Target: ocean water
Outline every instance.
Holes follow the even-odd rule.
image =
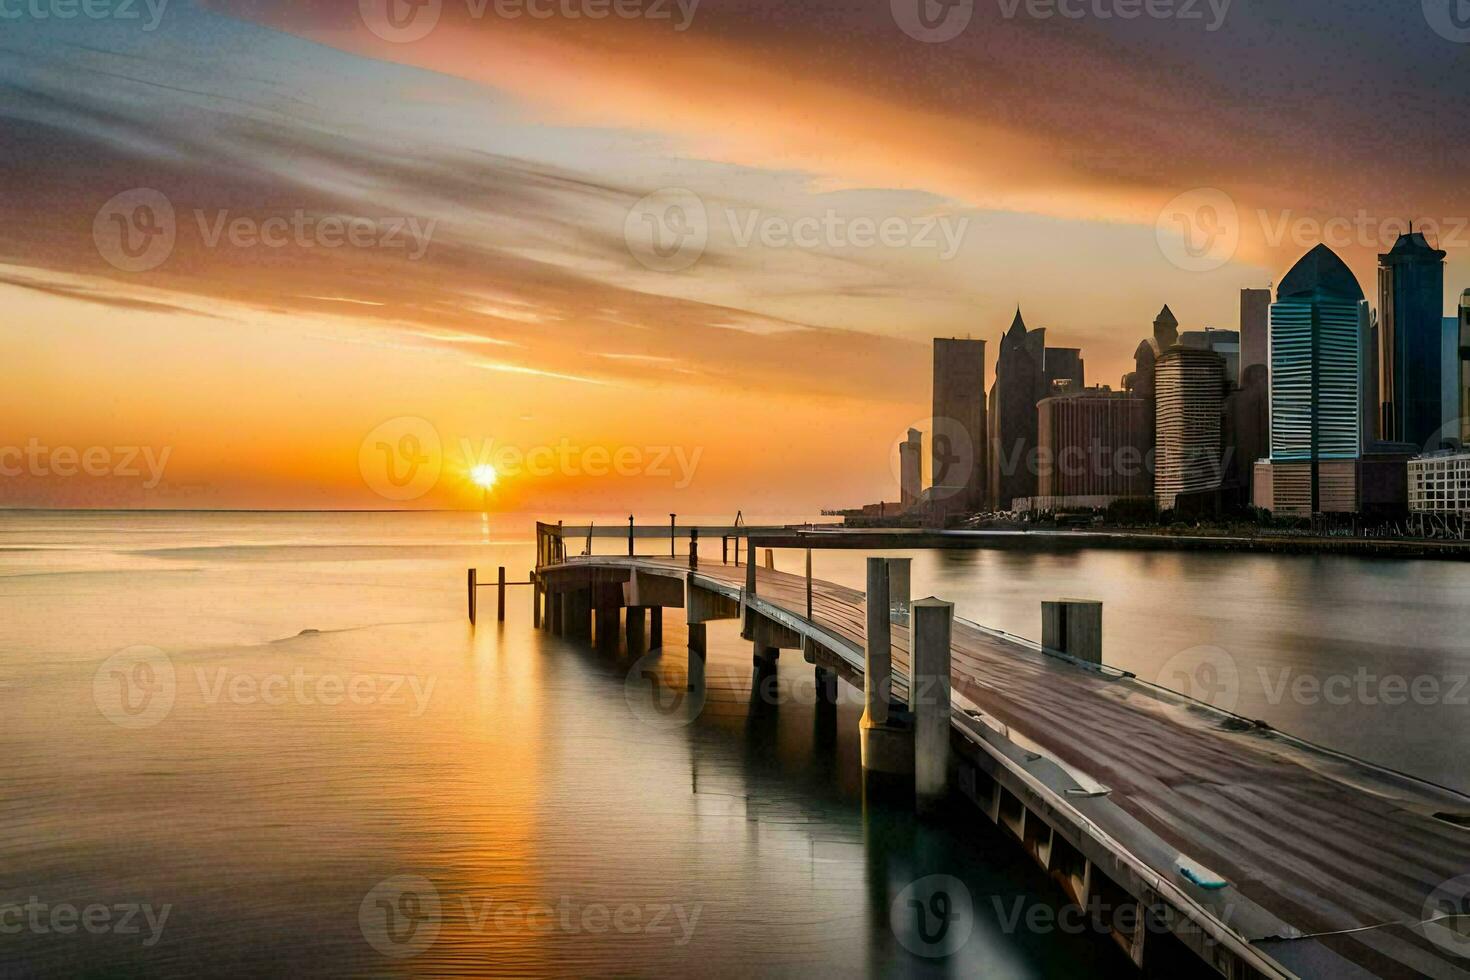
[[[647,662],[581,648],[531,628],[528,589],[513,588],[505,624],[494,622],[492,592],[483,593],[479,628],[465,621],[465,568],[506,566],[521,580],[535,553],[528,517],[470,514],[0,513],[0,975],[248,975],[527,976],[971,975],[1021,977],[1127,974],[1121,954],[1086,928],[1057,928],[1033,911],[1060,898],[1047,880],[977,814],[962,809],[930,824],[864,794],[857,748],[857,698],[846,692],[833,720],[814,709],[809,667],[790,654],[779,663],[780,697],[752,700],[750,651],[731,623],[711,624],[707,699],[681,708],[685,632],[677,613],[666,617],[664,653]],[[941,558],[935,573],[967,581],[974,571]],[[913,916],[929,909],[943,916],[917,933]]]

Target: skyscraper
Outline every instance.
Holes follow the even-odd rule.
[[[1135,369],[1125,380],[1124,389],[1143,401],[1146,406],[1144,413],[1146,430],[1142,439],[1142,445],[1147,459],[1153,459],[1156,446],[1156,361],[1164,351],[1178,342],[1178,321],[1166,304],[1153,321],[1152,336],[1139,344],[1134,353]]]
[[[1466,289],[1462,294],[1459,309],[1459,375],[1460,401],[1460,437],[1462,446],[1470,447],[1470,405],[1470,289]]]
[[[1010,327],[1002,338],[995,371],[996,377],[990,395],[990,495],[997,509],[1009,511],[1015,498],[1036,496],[1037,481],[1032,453],[1037,443],[1037,403],[1046,391],[1044,330],[1027,330],[1019,308]]]
[[[1271,291],[1267,289],[1246,288],[1241,290],[1239,331],[1240,353],[1239,376],[1243,380],[1249,367],[1254,364],[1265,366],[1268,362],[1268,338],[1269,308],[1271,300]]]
[[[985,342],[981,340],[934,338],[933,345],[933,431],[931,435],[931,502],[941,510],[977,511],[983,509],[986,498],[987,454],[985,390]]]
[[[1085,369],[1080,348],[1066,348],[1046,347],[1045,352],[1045,362],[1046,390],[1042,395],[1050,395],[1060,387],[1073,392],[1082,391],[1085,386]]]
[[[1159,510],[1174,509],[1179,495],[1217,489],[1222,483],[1222,411],[1225,388],[1225,360],[1215,351],[1176,344],[1163,352],[1156,365],[1156,447],[1155,492]]]
[[[1431,247],[1420,232],[1401,235],[1389,253],[1379,255],[1379,307],[1382,360],[1381,396],[1385,403],[1383,439],[1425,445],[1442,427],[1441,362],[1441,330],[1443,306],[1445,252]]]
[[[1318,245],[1297,262],[1280,284],[1276,302],[1270,307],[1270,463],[1256,468],[1255,488],[1258,505],[1293,513],[1317,513],[1324,510],[1322,465],[1331,461],[1355,461],[1362,452],[1362,396],[1364,353],[1369,322],[1362,289],[1344,262],[1326,245]],[[1330,510],[1356,511],[1356,466],[1334,466]]]
[[[1152,492],[1152,478],[1146,467],[1142,440],[1146,431],[1145,402],[1124,392],[1114,392],[1104,389],[1089,389],[1046,397],[1038,403],[1038,495],[1045,510],[1068,506],[1100,506],[1109,500],[1126,497],[1148,497]]]
[[[901,505],[906,512],[917,504],[922,490],[922,434],[920,430],[909,428],[906,441],[899,444]]]

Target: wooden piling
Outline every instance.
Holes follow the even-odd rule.
[[[498,566],[497,594],[497,621],[504,622],[505,618],[506,600],[506,570],[504,566]]]
[[[476,624],[477,573],[476,569],[470,567],[467,571],[468,617],[472,626]]]
[[[952,630],[954,605],[932,597],[911,604],[911,661],[910,707],[914,719],[915,785],[917,807],[920,812],[928,812],[937,807],[947,795],[950,751]]]

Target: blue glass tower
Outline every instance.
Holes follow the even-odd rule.
[[[1356,459],[1362,450],[1362,391],[1368,307],[1356,278],[1338,256],[1325,245],[1318,245],[1305,255],[1282,280],[1269,319],[1270,397],[1270,450],[1272,462],[1311,462],[1311,505],[1314,513],[1319,510],[1318,461]]]
[[[1427,445],[1444,424],[1442,381],[1443,372],[1442,333],[1445,252],[1431,247],[1420,232],[1401,235],[1388,253],[1379,255],[1379,306],[1383,347],[1382,392],[1384,414],[1383,439],[1412,443],[1435,451],[1441,447]]]

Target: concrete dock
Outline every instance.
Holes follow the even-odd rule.
[[[950,632],[952,697],[949,764],[955,789],[1012,837],[1057,881],[1065,901],[1136,910],[1112,936],[1141,969],[1171,975],[1206,964],[1221,976],[1470,977],[1470,936],[1470,918],[1446,917],[1465,908],[1470,872],[1470,797],[1290,738],[1120,672],[955,618]],[[567,556],[550,546],[536,576],[551,630],[554,608],[581,610],[589,595],[606,604],[613,582],[638,591],[625,606],[684,608],[692,623],[736,618],[761,651],[798,648],[815,667],[862,689],[868,624],[864,592],[762,567],[680,557]],[[910,648],[907,627],[894,624],[890,639],[895,701],[907,696]]]

